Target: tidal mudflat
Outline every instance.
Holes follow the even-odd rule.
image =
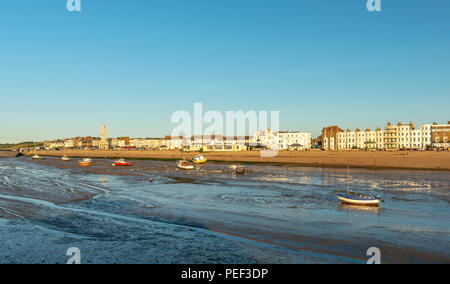
[[[246,165],[249,174],[235,176],[231,174],[230,164],[220,163],[205,164],[192,171],[177,170],[174,161],[134,161],[131,168],[113,168],[111,159],[94,160],[91,168],[79,168],[76,159],[66,163],[57,158],[47,158],[41,161],[31,161],[29,157],[0,159],[0,263],[66,263],[66,250],[72,246],[80,249],[83,263],[365,263],[369,257],[365,255],[368,248],[379,247],[382,263],[450,263],[450,177],[447,172],[433,171],[384,170],[354,169],[351,173],[350,186],[352,190],[369,194],[380,194],[386,202],[380,208],[343,206],[339,204],[336,194],[347,189],[347,170],[260,165]]]

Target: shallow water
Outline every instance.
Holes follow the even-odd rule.
[[[134,161],[131,168],[111,168],[111,160],[94,160],[93,168],[79,169],[75,161],[66,163],[54,158],[32,163],[28,158],[15,159],[0,159],[0,263],[63,263],[67,261],[66,250],[71,247],[79,247],[83,263],[363,263],[367,261],[366,251],[370,247],[380,247],[383,262],[392,263],[450,262],[450,178],[447,172],[352,170],[350,188],[354,191],[373,195],[380,194],[386,202],[380,208],[344,206],[339,204],[336,194],[347,190],[347,171],[343,170],[248,165],[249,175],[233,177],[229,164],[206,164],[193,171],[176,170],[175,162],[147,161]]]

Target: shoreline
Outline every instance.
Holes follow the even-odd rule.
[[[312,151],[302,152],[296,152],[280,151],[276,157],[260,157],[260,153],[256,151],[245,151],[243,152],[207,152],[203,153],[209,162],[231,164],[237,163],[244,164],[256,164],[285,167],[310,167],[317,168],[338,169],[347,168],[347,162],[351,168],[377,170],[407,170],[430,171],[450,171],[450,152],[363,152],[359,151],[337,152]],[[143,151],[131,150],[113,151],[93,150],[87,152],[88,157],[98,159],[111,159],[124,158],[132,160],[141,160],[174,161],[184,158],[189,158],[199,153],[195,152],[163,151]],[[85,150],[71,150],[69,151],[39,151],[40,156],[59,157],[66,155],[72,158],[83,158],[87,155]],[[30,152],[23,155],[27,156],[31,156],[35,153]]]
[[[400,204],[409,204],[394,194],[403,194],[403,190],[399,193],[390,191],[385,193],[388,203],[381,208],[372,210],[362,209],[340,204],[334,199],[323,198],[323,194],[327,195],[343,188],[326,184],[326,188],[311,186],[310,193],[294,190],[295,194],[290,191],[287,196],[283,188],[279,193],[279,199],[272,199],[272,186],[266,194],[259,191],[268,189],[263,186],[255,191],[245,183],[258,175],[262,177],[272,173],[263,168],[247,177],[240,177],[231,183],[239,188],[239,192],[232,192],[230,187],[215,187],[216,181],[226,180],[224,166],[219,164],[206,165],[199,171],[188,172],[176,169],[175,165],[162,162],[145,162],[145,158],[133,164],[133,169],[112,167],[109,161],[101,157],[92,167],[79,168],[75,158],[71,164],[56,158],[50,158],[39,161],[33,161],[28,158],[23,159],[29,163],[63,169],[80,169],[74,173],[83,173],[107,175],[128,176],[135,188],[126,194],[135,191],[151,195],[140,204],[133,204],[128,209],[140,216],[164,224],[197,228],[227,236],[235,237],[259,244],[287,249],[293,254],[305,252],[315,257],[328,256],[321,260],[325,262],[329,260],[338,261],[347,259],[351,262],[365,261],[357,252],[365,252],[367,247],[350,233],[340,234],[338,230],[334,238],[325,238],[307,220],[295,219],[305,213],[320,216],[324,208],[335,208],[336,212],[344,217],[365,218],[370,224],[375,225],[370,216],[389,217],[390,212]],[[411,247],[407,242],[397,246],[392,246],[393,236],[387,235],[388,239],[369,238],[370,232],[365,239],[369,243],[375,243],[385,251],[384,263],[401,263],[413,260],[420,262],[445,263],[448,258],[445,254],[435,251],[433,247]],[[335,225],[348,226],[344,219],[333,220],[334,213],[319,222],[333,230]],[[275,215],[248,213],[247,210],[230,210],[230,205],[239,204],[256,212],[272,212],[267,210],[275,210]],[[327,177],[320,169],[308,174],[340,183],[340,177]],[[405,173],[419,180],[431,176],[431,173]],[[316,196],[316,204],[319,208],[310,208],[309,205],[312,194]],[[116,178],[104,178],[105,186],[114,184]],[[230,217],[218,223],[216,218],[217,214]],[[291,232],[292,222],[298,225],[299,230]],[[211,217],[204,216],[204,210],[209,210]],[[351,247],[352,251],[346,252],[341,249]],[[182,207],[186,200],[190,200],[187,207]],[[148,177],[155,179],[153,183],[148,183]],[[358,231],[358,221],[352,229]],[[295,185],[309,189],[309,185]],[[170,186],[170,191],[164,188],[164,184]],[[245,225],[249,223],[254,225],[249,228]],[[288,168],[279,170],[290,172]],[[379,182],[377,177],[371,181]],[[271,224],[267,229],[263,225]],[[205,175],[205,170],[211,174]],[[211,203],[214,209],[211,211]],[[168,168],[163,167],[166,163]],[[284,215],[282,219],[277,218]]]

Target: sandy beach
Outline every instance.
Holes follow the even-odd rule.
[[[15,157],[18,155],[18,152],[12,151],[4,151],[0,150],[0,158],[4,158]]]
[[[214,162],[245,163],[264,163],[285,166],[298,166],[332,168],[345,168],[349,162],[351,168],[384,169],[432,170],[446,171],[450,171],[450,151],[441,152],[427,151],[418,151],[408,152],[404,151],[388,152],[374,152],[352,151],[345,152],[341,151],[337,152],[313,151],[299,152],[295,151],[280,151],[276,157],[264,158],[260,156],[260,152],[256,151],[246,151],[244,152],[212,152],[204,153],[205,157],[210,161]],[[183,158],[189,159],[197,153],[191,152],[167,151],[107,151],[95,150],[86,152],[82,150],[72,150],[68,151],[41,151],[39,155],[50,156],[62,156],[65,154],[71,157],[85,157],[86,155],[93,158],[116,158],[141,159],[172,160]],[[25,155],[34,155],[31,152]]]

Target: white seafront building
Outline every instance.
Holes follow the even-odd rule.
[[[408,124],[399,123],[395,125],[388,123],[384,130],[378,128],[375,130],[366,129],[364,132],[357,128],[355,132],[348,129],[344,132],[339,132],[337,135],[337,149],[341,150],[360,149],[375,150],[379,149],[386,150],[415,149],[425,149],[432,145],[432,124],[424,124],[419,128],[417,130],[412,122]]]
[[[270,129],[265,129],[256,132],[252,139],[252,144],[256,146],[260,145],[272,150],[306,150],[311,148],[311,142],[312,134],[295,131],[284,131],[274,132]]]

